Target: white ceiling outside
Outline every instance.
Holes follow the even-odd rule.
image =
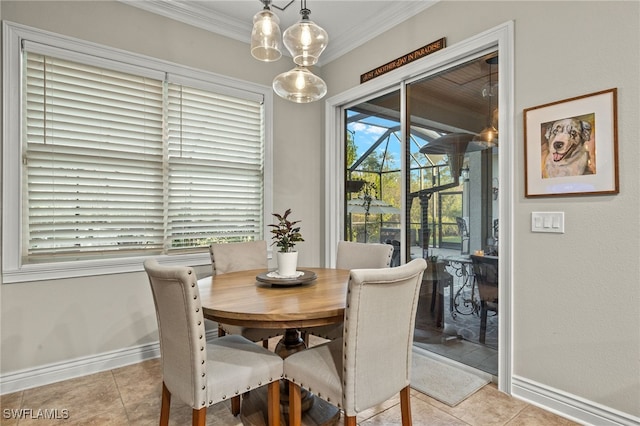
[[[341,56],[431,6],[440,0],[307,0],[307,8],[311,10],[310,19],[326,30],[329,35],[329,45],[320,58],[319,65],[323,65]],[[210,0],[206,1],[190,0],[120,0],[124,3],[186,23],[249,44],[253,17],[264,6],[260,0]],[[280,17],[282,31],[299,20],[301,4],[300,0],[273,0],[271,10]],[[277,9],[284,7],[291,3],[284,11]],[[283,54],[288,55],[285,48]]]

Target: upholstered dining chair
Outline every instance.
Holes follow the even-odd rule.
[[[498,257],[492,256],[481,256],[471,255],[474,276],[478,290],[480,301],[480,328],[479,343],[485,343],[486,339],[486,333],[488,313],[490,310],[498,314]]]
[[[337,250],[336,268],[349,270],[354,269],[379,268],[389,268],[391,263],[394,252],[394,246],[389,244],[371,243],[362,243],[343,241],[338,241]],[[333,324],[331,325],[314,327],[302,330],[303,338],[308,345],[308,335],[310,334],[331,340],[342,337],[342,324]]]
[[[402,425],[411,425],[410,396],[410,371],[415,320],[420,287],[427,262],[420,258],[395,268],[353,269],[350,274],[344,317],[344,333],[342,338],[330,341],[293,354],[284,359],[284,374],[289,383],[289,425],[296,426],[301,425],[301,386],[344,411],[344,425],[355,426],[357,414],[387,400],[395,394],[400,393]]]
[[[235,243],[219,243],[210,245],[210,252],[213,272],[213,276],[227,273],[255,269],[267,269],[268,265],[267,254],[267,243],[263,240],[258,241],[254,241]],[[234,334],[241,335],[255,342],[262,341],[263,347],[268,348],[268,339],[282,334],[283,330],[273,329],[250,328],[235,325],[223,324],[218,324],[218,335],[223,336],[227,334]]]
[[[231,400],[233,415],[240,413],[240,394],[268,384],[268,423],[272,426],[280,425],[279,398],[279,383],[283,373],[283,362],[279,356],[241,336],[226,336],[207,342],[205,336],[204,320],[196,274],[191,267],[172,267],[159,265],[155,258],[144,261],[144,266],[149,278],[155,306],[159,332],[163,382],[162,392],[160,425],[168,425],[171,397],[175,396],[184,403],[192,407],[192,424],[202,426],[206,424],[206,407],[225,400]]]

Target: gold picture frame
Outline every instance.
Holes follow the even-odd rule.
[[[525,109],[523,110],[525,153],[525,197],[540,197],[615,194],[619,192],[617,129],[617,88],[605,90]]]

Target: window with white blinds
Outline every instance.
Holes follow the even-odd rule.
[[[170,248],[195,247],[210,239],[212,235],[238,241],[258,238],[263,228],[262,200],[263,186],[263,163],[264,157],[263,140],[262,105],[256,102],[208,92],[176,84],[168,84],[168,91],[168,230]]]
[[[109,68],[25,50],[23,54],[22,127],[22,264],[154,254],[180,253],[203,247],[214,241],[237,241],[262,239],[264,210],[264,106],[253,96],[239,97],[170,81]]]

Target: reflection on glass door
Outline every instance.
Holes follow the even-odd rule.
[[[486,283],[480,284],[480,273],[486,270],[474,265],[474,255],[497,260],[498,213],[497,168],[498,151],[497,118],[497,54],[491,53],[444,71],[407,84],[404,92],[399,89],[345,109],[346,168],[345,173],[345,240],[369,243],[388,243],[395,247],[392,267],[416,257],[428,259],[429,267],[423,283],[416,322],[415,344],[428,350],[469,364],[497,376],[498,299],[496,274],[495,289],[486,297]],[[400,116],[402,102],[406,102],[406,118]],[[400,94],[406,92],[406,101]]]

